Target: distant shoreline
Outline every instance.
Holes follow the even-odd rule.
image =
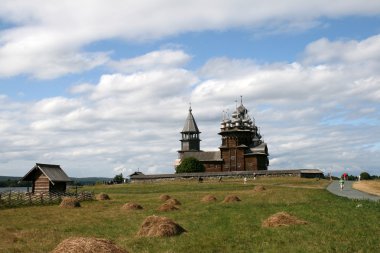
[[[11,190],[13,192],[27,192],[28,187],[0,187],[0,193],[9,192]]]

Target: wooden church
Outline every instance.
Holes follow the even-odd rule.
[[[232,114],[231,117],[225,114],[221,123],[219,135],[221,135],[221,144],[218,151],[204,151],[200,150],[200,132],[193,116],[191,106],[185,122],[184,128],[181,132],[181,150],[178,151],[180,157],[176,161],[176,166],[179,165],[182,159],[188,157],[195,157],[204,164],[207,172],[234,171],[244,171],[267,170],[269,165],[268,152],[267,144],[263,141],[255,122],[248,116],[248,111],[244,106],[241,99],[241,103]]]

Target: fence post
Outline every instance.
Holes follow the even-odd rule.
[[[11,191],[12,193],[11,188],[9,192],[8,205],[11,206]]]
[[[43,193],[40,193],[40,200],[42,206],[43,204]]]

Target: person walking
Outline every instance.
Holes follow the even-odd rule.
[[[341,192],[344,188],[344,180],[342,176],[339,181]]]

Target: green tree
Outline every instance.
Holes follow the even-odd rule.
[[[119,184],[123,182],[123,176],[121,172],[120,174],[115,176],[113,180],[115,182]]]
[[[371,178],[370,174],[366,172],[362,172],[360,175],[360,179],[363,180],[367,180],[371,179]]]
[[[180,165],[176,167],[176,173],[183,173],[200,172],[204,172],[205,170],[205,168],[203,164],[197,159],[193,157],[187,157],[182,160]]]

